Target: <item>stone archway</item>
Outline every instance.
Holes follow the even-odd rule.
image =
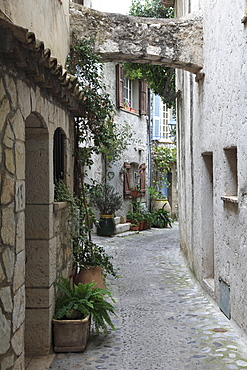
[[[203,28],[202,17],[198,16],[199,15],[186,18],[158,19],[128,16],[119,14],[105,13],[88,8],[71,2],[70,12],[71,16],[71,29],[76,29],[81,36],[89,36],[93,38],[95,42],[95,51],[102,56],[103,62],[109,62],[113,61],[122,62],[127,62],[148,63],[175,68],[179,68],[194,73],[198,73],[203,65]]]
[[[26,197],[25,226],[26,275],[25,277],[26,297],[25,346],[27,356],[42,352],[49,353],[50,347],[50,334],[51,328],[49,311],[51,306],[50,299],[50,274],[51,258],[50,243],[52,226],[51,223],[51,203],[50,199],[51,195],[50,186],[49,153],[50,155],[48,129],[43,118],[37,113],[33,112],[27,118],[25,124],[25,139],[26,157],[25,161]]]

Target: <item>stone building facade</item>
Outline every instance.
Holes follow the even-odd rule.
[[[223,9],[221,0],[174,0],[176,19],[164,21],[102,14],[76,10],[77,22],[81,16],[85,20],[81,28],[83,33],[94,32],[97,50],[102,54],[106,61],[133,61],[154,63],[177,68],[177,89],[182,90],[177,102],[178,112],[177,122],[178,126],[177,139],[178,139],[179,209],[181,246],[187,257],[191,268],[200,282],[214,298],[227,317],[232,318],[246,333],[247,323],[245,306],[247,293],[245,284],[246,266],[246,168],[245,164],[246,154],[245,132],[246,128],[246,112],[245,95],[246,65],[245,61],[246,47],[246,1],[242,0],[237,5],[229,0],[225,0]],[[121,28],[120,24],[127,24],[132,26]]]
[[[245,83],[247,79],[246,66],[246,1],[241,1],[237,4],[229,0],[224,1],[224,8],[221,1],[177,0],[175,4],[176,15],[180,17],[192,13],[200,14],[203,18],[203,68],[201,72],[201,79],[196,82],[192,74],[177,70],[177,87],[182,91],[178,102],[179,188],[179,207],[181,246],[187,256],[191,268],[202,285],[215,300],[225,315],[235,321],[247,333],[246,300],[247,295],[246,276],[247,241],[246,232],[247,190],[246,155],[246,92]]]
[[[67,277],[71,266],[71,247],[67,222],[68,210],[66,203],[54,203],[54,182],[56,178],[56,168],[61,161],[64,180],[72,189],[73,183],[73,164],[74,116],[80,114],[82,106],[82,98],[74,78],[66,73],[63,68],[69,46],[68,1],[26,2],[20,5],[2,0],[0,4],[0,155],[0,194],[1,200],[0,211],[1,215],[0,228],[1,245],[0,253],[0,369],[25,369],[24,355],[44,355],[50,353],[52,341],[51,322],[54,310],[55,295],[53,282],[62,275]],[[63,147],[62,153],[58,154],[53,149],[59,145]],[[59,59],[52,57],[56,52]]]

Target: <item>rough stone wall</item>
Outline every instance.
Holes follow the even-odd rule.
[[[11,63],[6,66],[1,59],[0,80],[0,133],[1,203],[0,210],[1,214],[0,233],[1,238],[0,261],[0,322],[1,344],[0,349],[1,369],[24,369],[24,344],[28,353],[49,354],[51,346],[51,322],[54,306],[54,292],[53,283],[57,276],[57,248],[54,226],[53,204],[54,198],[53,169],[53,135],[56,128],[61,127],[64,131],[68,140],[67,149],[71,151],[71,138],[73,134],[73,120],[59,105],[43,94],[39,88],[24,81],[26,76],[17,72]],[[66,274],[69,268],[68,244],[63,256],[68,263],[60,262],[58,268],[61,274]],[[68,184],[71,180],[70,172],[72,161],[68,159],[66,166]],[[56,227],[57,234],[63,234],[64,221],[61,227]]]
[[[71,27],[77,29],[82,36],[88,35],[94,38],[95,42],[95,50],[102,55],[105,61],[129,61],[141,63],[150,63],[169,66],[176,68],[181,68],[194,73],[198,72],[201,68],[203,63],[202,37],[202,19],[198,13],[192,17],[171,19],[162,19],[140,18],[118,14],[104,13],[84,7],[78,4],[71,3],[70,14],[71,12]]]
[[[183,92],[178,103],[179,139],[179,160],[180,222],[181,244],[187,256],[191,267],[202,284],[220,305],[221,280],[230,287],[230,298],[229,303],[232,317],[243,330],[247,331],[246,306],[247,289],[245,284],[246,276],[246,180],[247,176],[246,169],[246,75],[246,27],[241,21],[247,11],[243,1],[237,8],[231,0],[226,0],[223,8],[221,0],[212,1],[203,2],[204,38],[204,63],[202,72],[206,73],[203,79],[195,83],[194,77],[187,73],[181,71],[177,73],[177,86]],[[183,11],[188,11],[188,2],[184,1],[177,10],[179,16],[183,15]],[[196,0],[190,3],[195,9],[203,6]]]
[[[53,56],[56,56],[59,62],[64,66],[69,50],[69,34],[70,30],[69,17],[69,0],[52,0],[54,1],[46,0],[39,1],[29,0],[25,0],[25,4],[16,0],[11,1],[7,0],[0,0],[0,18],[5,17],[15,24],[26,28],[30,31],[35,33],[36,37],[44,42],[46,47],[51,49]]]

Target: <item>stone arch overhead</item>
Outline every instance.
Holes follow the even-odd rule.
[[[112,13],[105,13],[88,8],[71,2],[70,15],[71,13],[71,30],[76,29],[81,36],[89,36],[95,38],[95,51],[101,55],[104,62],[113,62],[111,61],[124,62],[128,61],[139,63],[147,63],[166,66],[174,68],[179,68],[193,73],[197,73],[203,68],[203,24],[201,15],[192,15],[188,17],[168,19],[158,19],[130,16]]]

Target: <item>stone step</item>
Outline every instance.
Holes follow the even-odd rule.
[[[117,234],[125,232],[130,230],[130,223],[124,223],[122,224],[118,224],[116,225],[116,229],[114,234]]]

